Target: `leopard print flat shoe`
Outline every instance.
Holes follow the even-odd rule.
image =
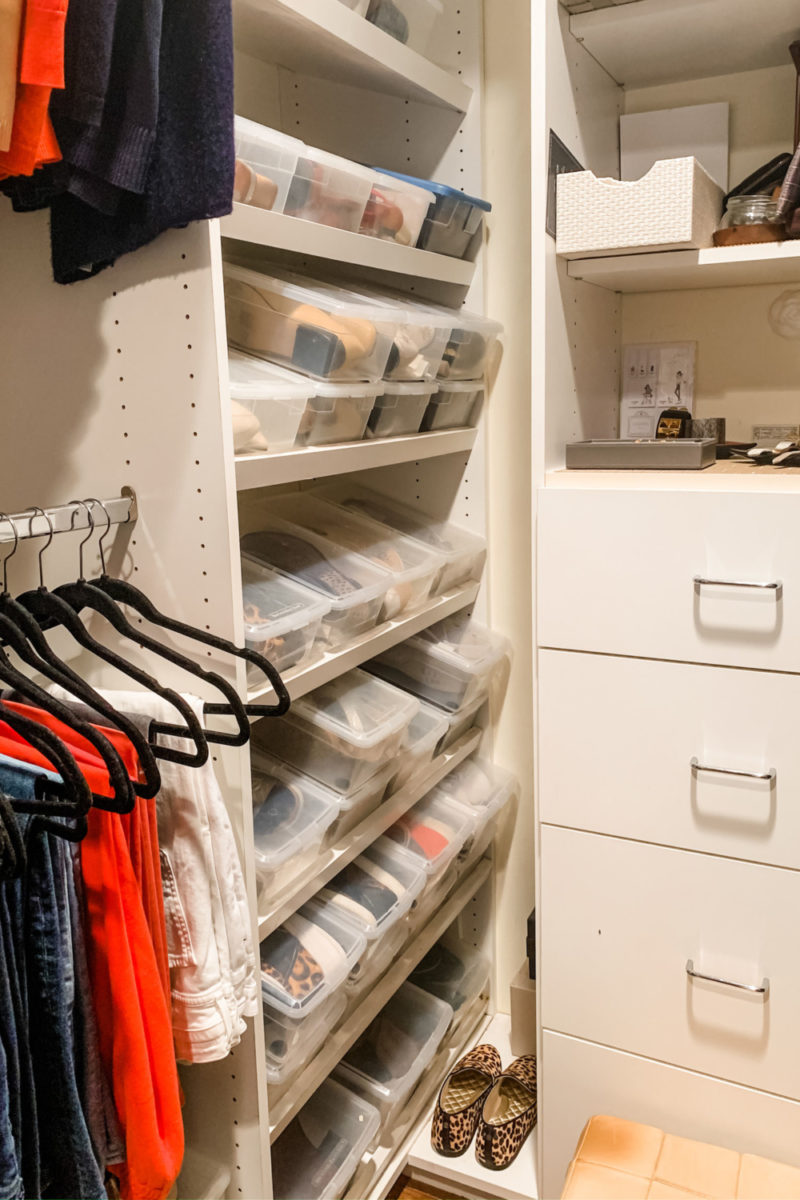
[[[437,1153],[450,1157],[462,1155],[470,1145],[481,1115],[485,1098],[492,1088],[503,1066],[497,1049],[486,1043],[472,1049],[458,1062],[442,1084],[434,1114],[431,1131],[431,1144]]]
[[[501,1170],[509,1166],[516,1158],[537,1120],[537,1076],[535,1055],[520,1057],[501,1073],[486,1097],[477,1130],[476,1145],[476,1158],[481,1165],[490,1169]]]

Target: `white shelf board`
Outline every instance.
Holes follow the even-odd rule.
[[[780,468],[763,466],[730,460],[718,462],[703,470],[556,470],[546,473],[546,487],[572,490],[660,490],[800,493],[800,468]]]
[[[800,36],[800,11],[795,0],[640,0],[571,16],[570,31],[616,80],[627,87],[639,87],[691,80],[792,63],[787,46]]]
[[[453,1186],[455,1191],[459,1187],[503,1200],[529,1200],[538,1196],[536,1162],[537,1129],[532,1131],[515,1161],[502,1171],[489,1170],[481,1166],[475,1158],[474,1143],[465,1154],[457,1158],[447,1158],[436,1153],[430,1143],[430,1124],[433,1114],[434,1100],[421,1124],[420,1131],[409,1152],[408,1163],[414,1178],[419,1173],[432,1182],[439,1182],[446,1187]],[[498,1012],[473,1044],[488,1043],[498,1048],[504,1067],[514,1059],[510,1046],[510,1016]]]
[[[461,428],[389,438],[301,448],[274,453],[238,455],[235,461],[237,491],[241,491],[377,468],[452,454],[472,451],[477,435],[476,428]]]
[[[271,1110],[270,1142],[274,1141],[333,1069],[413,970],[487,879],[492,869],[492,862],[484,857],[460,883],[423,929],[406,947],[393,963],[389,970],[335,1032],[330,1035],[315,1058],[304,1068],[294,1086]]]
[[[299,73],[465,112],[471,100],[472,90],[456,75],[451,74],[352,12],[337,0],[234,0],[234,26],[236,45],[246,53]]]
[[[346,671],[358,666],[385,650],[403,641],[445,617],[473,603],[481,584],[473,581],[432,599],[409,615],[382,624],[364,633],[338,650],[327,653],[310,663],[288,671],[282,677],[292,699],[295,700]],[[248,703],[272,699],[272,687],[248,693]]]
[[[399,1176],[407,1169],[409,1154],[418,1137],[430,1128],[430,1103],[438,1093],[443,1079],[470,1046],[482,1042],[490,1021],[486,1014],[485,999],[480,1011],[465,1022],[462,1028],[458,1030],[451,1046],[443,1053],[439,1052],[426,1072],[419,1086],[410,1098],[403,1117],[408,1118],[408,1108],[412,1109],[410,1127],[398,1146],[380,1146],[364,1158],[346,1193],[347,1200],[383,1200]]]
[[[300,874],[288,890],[284,888],[280,897],[259,919],[258,933],[260,942],[265,938],[341,870],[379,837],[397,820],[453,770],[478,747],[483,733],[482,728],[467,732],[454,744],[425,767],[423,771],[409,780],[406,785],[382,802],[372,814],[341,841],[326,851]]]
[[[574,259],[568,262],[568,272],[570,276],[616,292],[633,293],[800,282],[800,240],[780,243],[634,254]]]
[[[231,213],[220,220],[220,233],[225,238],[303,255],[426,280],[469,287],[477,267],[475,263],[328,226],[236,202]]]

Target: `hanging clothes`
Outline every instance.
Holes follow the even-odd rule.
[[[51,243],[54,278],[64,284],[98,273],[123,254],[144,246],[165,230],[229,213],[232,208],[234,165],[233,116],[233,54],[231,0],[171,0],[164,9],[158,60],[158,115],[147,175],[142,192],[123,191],[115,199],[112,212],[101,211],[69,192],[57,196],[52,200]]]
[[[48,112],[52,90],[64,87],[64,36],[68,0],[25,0],[17,84],[10,144],[7,150],[0,152],[0,179],[16,175],[29,176],[40,166],[60,161],[61,154]]]
[[[104,1166],[98,1161],[89,1131],[75,1067],[74,1044],[75,977],[67,882],[72,869],[70,849],[65,841],[37,830],[35,818],[21,815],[17,819],[24,835],[27,861],[25,876],[0,884],[4,979],[13,1003],[0,1004],[0,1037],[6,1058],[5,1091],[11,1120],[0,1132],[1,1156],[8,1186],[10,1147],[6,1133],[10,1126],[18,1174],[15,1190],[2,1191],[8,1197],[71,1196],[105,1200]],[[0,760],[0,790],[14,799],[30,802],[35,799],[35,776],[43,772],[5,759]]]
[[[0,152],[7,152],[10,146],[13,124],[18,76],[19,43],[21,34],[23,11],[23,0],[0,0]]]
[[[198,769],[167,761],[160,762],[162,786],[155,800],[171,982],[173,1027],[176,1053],[180,1061],[193,1063],[216,1061],[226,1056],[245,1030],[244,1018],[257,1014],[259,981],[243,875],[232,827],[211,761]],[[144,692],[102,690],[103,696],[122,712],[144,714],[156,721],[171,722],[171,708],[166,701]],[[184,698],[202,720],[203,702],[188,694]],[[163,745],[174,748],[186,748],[184,739],[164,736]]]

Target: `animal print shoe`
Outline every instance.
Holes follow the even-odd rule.
[[[450,1157],[460,1156],[468,1149],[479,1121],[484,1102],[502,1068],[499,1052],[490,1044],[483,1044],[474,1048],[458,1061],[442,1085],[433,1117],[431,1132],[431,1144],[438,1153]]]
[[[483,1167],[498,1170],[506,1168],[514,1161],[535,1124],[537,1117],[537,1076],[535,1055],[519,1057],[499,1076],[485,1100],[476,1136],[476,1158]]]

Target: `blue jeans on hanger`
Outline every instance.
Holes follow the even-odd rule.
[[[26,976],[28,988],[28,1021],[38,1115],[42,1197],[79,1197],[83,1200],[106,1200],[103,1174],[95,1157],[77,1087],[73,1015],[75,986],[66,875],[72,868],[69,845],[63,840],[37,830],[35,818],[22,816],[19,821],[25,830],[28,866],[20,914],[24,935]],[[0,760],[0,789],[13,798],[34,801],[34,777],[38,770]]]
[[[14,961],[9,961],[7,930],[0,924],[0,1196],[15,1200],[22,1200],[25,1194],[21,1168],[21,1089],[18,1066],[17,1026],[12,995],[11,975]]]

